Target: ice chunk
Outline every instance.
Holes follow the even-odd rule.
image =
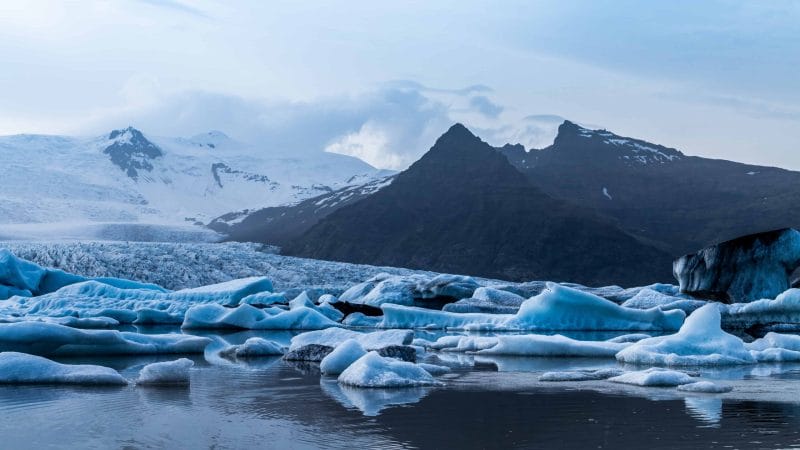
[[[694,254],[686,255],[675,260],[673,264],[673,271],[680,284],[681,292],[733,302],[746,302],[766,298],[773,298],[791,286],[790,276],[800,265],[800,232],[788,228],[744,236],[707,247]]]
[[[750,303],[738,303],[724,306],[723,313],[723,324],[727,327],[741,329],[749,328],[756,325],[778,323],[800,323],[800,289],[789,289],[779,295],[774,299],[765,299],[754,301]]]
[[[460,340],[456,350],[468,349],[482,355],[544,356],[565,357],[612,357],[621,350],[630,345],[629,343],[618,343],[603,341],[579,341],[560,335],[510,335],[478,338],[472,337],[465,337]],[[477,344],[469,345],[470,341]]]
[[[249,295],[242,299],[240,303],[261,307],[270,306],[276,304],[287,304],[288,300],[284,293],[261,292],[259,293]]]
[[[379,326],[385,328],[442,328],[485,330],[677,330],[686,316],[681,310],[663,311],[657,308],[642,310],[622,307],[604,298],[553,283],[547,283],[547,289],[540,294],[525,301],[515,315],[469,313],[460,314],[387,304],[382,306],[384,317]]]
[[[52,293],[32,298],[23,298],[17,297],[0,302],[0,315],[13,316],[63,316],[72,315],[80,317],[96,317],[101,310],[125,310],[136,311],[145,309],[165,312],[171,324],[175,316],[182,316],[191,306],[209,303],[235,305],[245,296],[270,288],[271,284],[268,279],[261,277],[252,277],[203,287],[172,292],[163,292],[151,289],[122,289],[96,281],[87,281],[66,286]]]
[[[412,343],[413,339],[413,332],[409,330],[396,330],[378,331],[367,333],[362,333],[341,328],[329,328],[322,330],[314,331],[303,333],[293,337],[290,344],[289,351],[295,350],[310,344],[316,344],[336,347],[348,339],[355,339],[365,350],[375,350],[394,345],[408,345]]]
[[[15,352],[1,352],[0,357],[0,384],[28,384],[32,383],[45,384],[55,383],[101,385],[124,385],[128,383],[115,369],[94,365],[75,365],[61,364],[39,356]]]
[[[348,339],[337,346],[332,352],[322,359],[320,366],[321,372],[327,375],[339,375],[353,363],[367,353],[357,340],[353,339]]]
[[[0,324],[0,351],[20,351],[40,355],[112,355],[135,354],[192,353],[202,353],[211,340],[203,337],[175,334],[150,335],[112,330],[80,330],[57,324],[38,322],[17,322],[19,323]]]
[[[283,355],[286,351],[286,347],[274,341],[268,340],[258,337],[251,337],[242,344],[229,347],[220,352],[220,356],[227,357],[246,358],[266,356]]]
[[[190,370],[194,365],[193,361],[186,358],[182,358],[174,361],[153,363],[147,365],[141,370],[136,383],[140,385],[182,385],[189,384],[190,380]]]
[[[363,304],[376,307],[385,304],[396,304],[410,306],[442,306],[436,302],[446,298],[452,301],[469,297],[480,286],[473,278],[466,276],[441,274],[433,277],[419,274],[400,276],[382,273],[364,282],[351,287],[339,297],[339,301],[356,304]]]
[[[342,384],[359,387],[375,388],[418,386],[431,386],[441,384],[426,370],[413,363],[382,357],[376,352],[372,351],[363,356],[353,363],[339,375],[338,380]]]
[[[629,372],[607,379],[612,382],[642,386],[667,387],[679,386],[697,381],[684,372],[677,371],[658,368],[651,368],[646,370]]]
[[[621,369],[610,368],[608,369],[570,371],[562,371],[546,372],[539,377],[539,381],[552,382],[566,382],[583,381],[602,380],[621,375],[625,373],[625,371]]]
[[[644,339],[650,338],[651,336],[647,334],[641,333],[634,333],[632,334],[627,334],[618,336],[607,340],[607,342],[624,343],[632,343],[637,342]]]
[[[678,390],[687,392],[710,393],[724,393],[732,391],[733,388],[730,386],[718,384],[714,383],[710,381],[699,381],[695,382],[681,385],[677,387]]]
[[[516,313],[520,306],[525,300],[525,298],[514,293],[489,287],[479,287],[474,292],[471,298],[465,298],[454,303],[448,304],[443,307],[444,311],[463,313],[472,312],[502,314],[511,314]]]
[[[41,266],[17,257],[7,249],[0,249],[0,284],[15,287],[19,289],[34,292],[38,291],[40,283],[46,272]]]
[[[637,364],[671,366],[720,365],[745,364],[756,362],[741,339],[723,331],[720,326],[720,310],[718,305],[711,303],[697,310],[689,316],[677,334],[643,339],[618,353],[616,357],[621,362]]]
[[[223,328],[282,330],[316,330],[331,327],[342,326],[316,310],[302,306],[287,311],[276,308],[259,309],[246,304],[240,305],[235,308],[227,308],[218,304],[206,304],[192,307],[186,313],[182,328],[187,329],[216,329]]]

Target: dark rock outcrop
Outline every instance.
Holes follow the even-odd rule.
[[[696,253],[683,256],[673,262],[673,271],[680,284],[681,292],[696,296],[729,303],[747,302],[764,298],[773,298],[791,287],[791,276],[800,265],[800,232],[788,228],[744,236],[707,247]]]
[[[163,156],[162,150],[157,146],[151,142],[138,130],[132,127],[120,130],[113,130],[108,137],[111,142],[102,152],[110,156],[111,161],[126,173],[131,179],[138,180],[139,176],[139,171],[145,171],[149,172],[153,170],[152,160]]]

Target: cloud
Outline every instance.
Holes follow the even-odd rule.
[[[502,113],[504,109],[503,107],[492,102],[488,97],[484,96],[475,96],[470,99],[470,106],[482,114],[488,117],[492,118],[496,118]]]

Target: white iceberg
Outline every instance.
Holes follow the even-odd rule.
[[[359,343],[366,350],[376,350],[391,346],[397,346],[410,345],[413,341],[414,332],[407,330],[395,330],[377,331],[366,333],[359,332],[342,328],[328,328],[328,329],[306,332],[293,337],[289,348],[289,352],[298,350],[303,347],[310,345],[321,345],[334,348],[347,340],[352,339]]]
[[[710,381],[698,381],[692,383],[680,385],[676,388],[680,391],[702,393],[726,393],[732,391],[732,387],[727,385],[717,384]]]
[[[140,385],[182,385],[189,384],[190,380],[190,370],[194,365],[193,361],[186,358],[182,358],[174,361],[153,363],[147,365],[141,370],[136,383]]]
[[[683,372],[658,368],[651,368],[646,370],[626,372],[624,374],[609,378],[608,381],[625,384],[650,387],[673,387],[693,383],[697,381],[689,375]]]
[[[163,292],[152,289],[126,289],[116,287],[96,281],[87,281],[69,285],[51,293],[32,298],[14,297],[8,300],[0,301],[0,316],[63,316],[92,317],[111,314],[117,320],[131,318],[130,312],[143,310],[148,322],[152,323],[156,317],[154,311],[161,312],[163,318],[173,324],[176,317],[181,318],[190,307],[201,304],[237,305],[241,299],[250,294],[273,289],[271,282],[263,277],[252,277],[198,288],[169,292]]]
[[[267,340],[259,337],[251,337],[241,344],[228,347],[220,352],[220,356],[240,358],[248,358],[266,356],[270,356],[283,355],[286,351],[286,347],[279,343],[271,340]]]
[[[404,387],[413,386],[432,386],[441,385],[429,372],[415,364],[390,358],[382,357],[375,351],[371,351],[353,363],[338,376],[339,383],[352,386],[370,388]]]
[[[15,352],[1,352],[0,357],[0,384],[48,384],[53,383],[95,385],[124,385],[128,382],[115,369],[94,365],[77,365],[61,364],[39,356]]]
[[[621,375],[625,373],[623,369],[610,368],[606,369],[583,370],[571,371],[556,371],[546,372],[539,377],[539,381],[550,382],[566,382],[585,381],[602,380]]]
[[[130,332],[122,332],[114,330],[80,330],[57,324],[40,322],[17,322],[19,323],[0,324],[0,351],[17,351],[40,355],[60,355],[64,356],[87,355],[167,354],[177,354],[202,353],[207,345],[211,342],[209,338],[177,334],[148,335]]]
[[[547,289],[538,295],[525,301],[516,314],[454,313],[388,304],[382,306],[384,316],[379,326],[383,328],[410,328],[490,330],[634,330],[640,331],[655,330],[677,330],[683,322],[685,315],[681,310],[664,311],[658,308],[643,310],[621,307],[613,302],[589,293],[552,283],[546,283]]]
[[[191,307],[187,310],[181,328],[186,329],[224,329],[228,328],[245,329],[280,330],[315,330],[342,326],[317,310],[303,306],[299,306],[287,311],[276,307],[259,309],[247,304],[243,304],[233,308],[227,308],[219,304],[210,303]]]
[[[323,374],[330,375],[339,375],[353,363],[359,359],[367,353],[357,340],[353,339],[348,339],[335,347],[333,351],[322,359],[320,365],[320,369]]]
[[[736,303],[724,306],[722,312],[723,325],[727,328],[745,329],[757,325],[767,325],[776,323],[787,324],[800,324],[800,289],[793,288],[781,293],[774,299],[764,299],[746,303]]]

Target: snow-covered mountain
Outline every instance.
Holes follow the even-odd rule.
[[[165,223],[205,222],[226,212],[294,203],[348,186],[367,182],[385,174],[357,158],[318,151],[291,153],[236,141],[216,130],[189,138],[156,137],[144,134],[135,128],[129,127],[95,137],[77,137],[38,135],[19,135],[0,137],[0,154],[3,164],[0,174],[0,224],[116,222]]]

